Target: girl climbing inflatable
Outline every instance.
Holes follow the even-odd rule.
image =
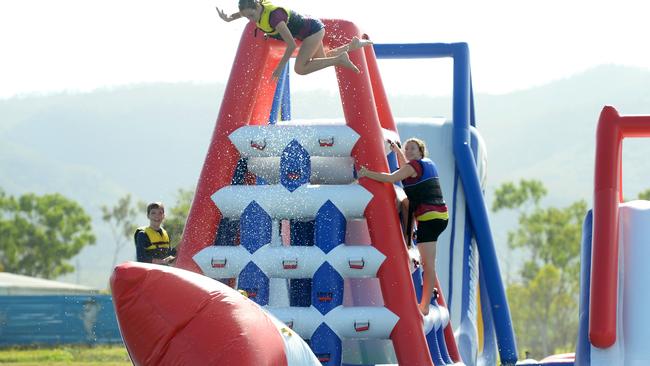
[[[408,206],[407,243],[410,242],[412,217],[415,216],[417,223],[417,247],[420,252],[423,271],[423,292],[419,307],[423,315],[427,315],[429,311],[429,305],[434,294],[434,286],[436,278],[435,270],[436,244],[439,236],[448,225],[448,209],[443,197],[437,170],[435,163],[426,157],[426,146],[422,140],[412,138],[405,143],[404,153],[396,143],[389,141],[392,151],[396,153],[400,168],[392,173],[375,172],[361,167],[359,173],[359,177],[365,177],[382,182],[394,183],[401,180],[409,202]]]

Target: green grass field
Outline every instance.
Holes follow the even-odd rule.
[[[132,366],[126,350],[123,345],[116,345],[114,346],[98,346],[94,347],[84,346],[63,346],[51,348],[22,348],[0,349],[0,365],[25,366],[61,366],[66,365],[83,366],[87,365],[118,366]]]

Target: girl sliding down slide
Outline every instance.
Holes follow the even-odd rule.
[[[283,56],[273,73],[273,78],[279,78],[286,64],[297,47],[296,39],[302,42],[296,58],[294,70],[302,76],[331,66],[342,66],[358,73],[359,69],[351,62],[348,53],[373,43],[371,41],[354,37],[348,44],[326,52],[322,43],[325,33],[325,26],[319,19],[307,17],[287,8],[274,5],[267,1],[249,0],[239,0],[239,12],[229,15],[217,7],[217,11],[221,19],[228,22],[244,17],[251,21],[255,22],[256,26],[268,36],[284,41],[287,45]]]

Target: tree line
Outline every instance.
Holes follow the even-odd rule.
[[[518,218],[517,226],[507,234],[507,243],[510,250],[522,252],[524,257],[516,276],[508,281],[506,291],[520,354],[538,358],[555,353],[574,351],[577,334],[581,237],[583,220],[587,210],[587,201],[579,200],[564,207],[541,206],[541,202],[548,192],[539,180],[522,180],[518,183],[508,182],[496,188],[492,212],[514,211]],[[18,196],[9,195],[0,189],[0,271],[46,278],[54,278],[75,271],[69,261],[86,246],[95,244],[96,238],[92,228],[91,218],[78,203],[57,193],[40,195],[29,193]],[[126,245],[133,245],[133,235],[137,225],[146,223],[146,203],[136,201],[128,194],[118,199],[114,205],[101,207],[103,222],[110,227],[113,241],[113,266],[120,252]],[[170,235],[173,247],[179,243],[194,194],[192,190],[178,189],[175,203],[166,206],[166,217],[164,226]],[[650,188],[639,194],[638,199],[650,200]]]
[[[50,279],[74,272],[75,267],[69,262],[86,247],[95,244],[97,239],[92,226],[92,218],[79,203],[58,193],[40,195],[29,193],[13,196],[0,189],[0,272],[5,272]],[[113,206],[101,206],[102,219],[110,228],[114,245],[113,250],[113,267],[116,263],[119,254],[126,245],[133,245],[133,235],[138,226],[147,224],[146,213],[146,203],[136,201],[128,194],[119,199]],[[193,190],[178,189],[174,205],[166,207],[165,227],[170,235],[173,246],[177,245],[180,240],[193,195]]]
[[[508,281],[506,290],[520,355],[528,355],[534,358],[542,358],[548,355],[575,351],[578,326],[578,311],[580,288],[580,250],[583,222],[587,212],[587,201],[579,200],[564,207],[542,207],[540,202],[548,193],[541,181],[524,179],[516,184],[511,182],[505,183],[497,188],[492,208],[493,212],[508,210],[514,211],[519,219],[515,229],[508,232],[507,243],[510,249],[522,253],[524,257],[516,277]],[[638,199],[650,200],[650,188],[638,194]]]

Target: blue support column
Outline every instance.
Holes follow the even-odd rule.
[[[486,283],[495,324],[495,329],[499,342],[500,358],[503,365],[514,365],[517,361],[517,353],[512,321],[502,279],[500,274],[494,241],[491,232],[487,210],[476,167],[471,145],[469,128],[470,114],[470,88],[469,51],[467,44],[461,43],[454,50],[454,65],[453,138],[453,149],[465,191],[470,214],[477,240],[481,263],[489,279]]]
[[[579,313],[578,338],[576,344],[576,351],[575,366],[586,366],[590,365],[591,345],[589,341],[589,314],[590,292],[590,285],[593,224],[593,211],[589,209],[583,223],[581,249],[580,297],[579,302]]]
[[[489,297],[486,288],[486,278],[479,263],[479,270],[481,273],[479,276],[480,308],[483,320],[483,350],[479,357],[477,364],[489,365],[497,363],[497,342],[495,337],[494,324],[491,312],[491,307],[489,303]],[[466,336],[461,336],[458,340],[459,347],[463,346],[464,342],[470,342],[470,339]],[[471,348],[466,347],[461,350],[461,357],[463,357],[463,351],[472,352]],[[476,344],[477,350],[478,348],[478,344]]]
[[[486,289],[489,296],[499,348],[501,362],[505,365],[514,365],[517,360],[517,353],[512,322],[503,284],[500,273],[486,206],[480,185],[470,139],[469,126],[475,124],[475,114],[473,102],[471,75],[469,64],[469,49],[466,43],[455,43],[449,44],[437,43],[429,44],[375,44],[373,48],[378,59],[403,59],[452,57],[454,62],[453,71],[454,76],[453,119],[453,149],[462,182],[465,189],[470,216],[477,241],[481,264],[489,280],[486,283]]]
[[[277,123],[279,115],[283,121],[290,119],[290,114],[289,78],[290,71],[289,70],[289,63],[287,63],[280,77],[277,82],[270,113],[269,120],[269,124],[273,124]]]
[[[280,111],[282,121],[289,121],[291,118],[291,109],[290,86],[290,68],[288,62],[283,73],[283,86],[284,84],[281,103],[281,113]]]

